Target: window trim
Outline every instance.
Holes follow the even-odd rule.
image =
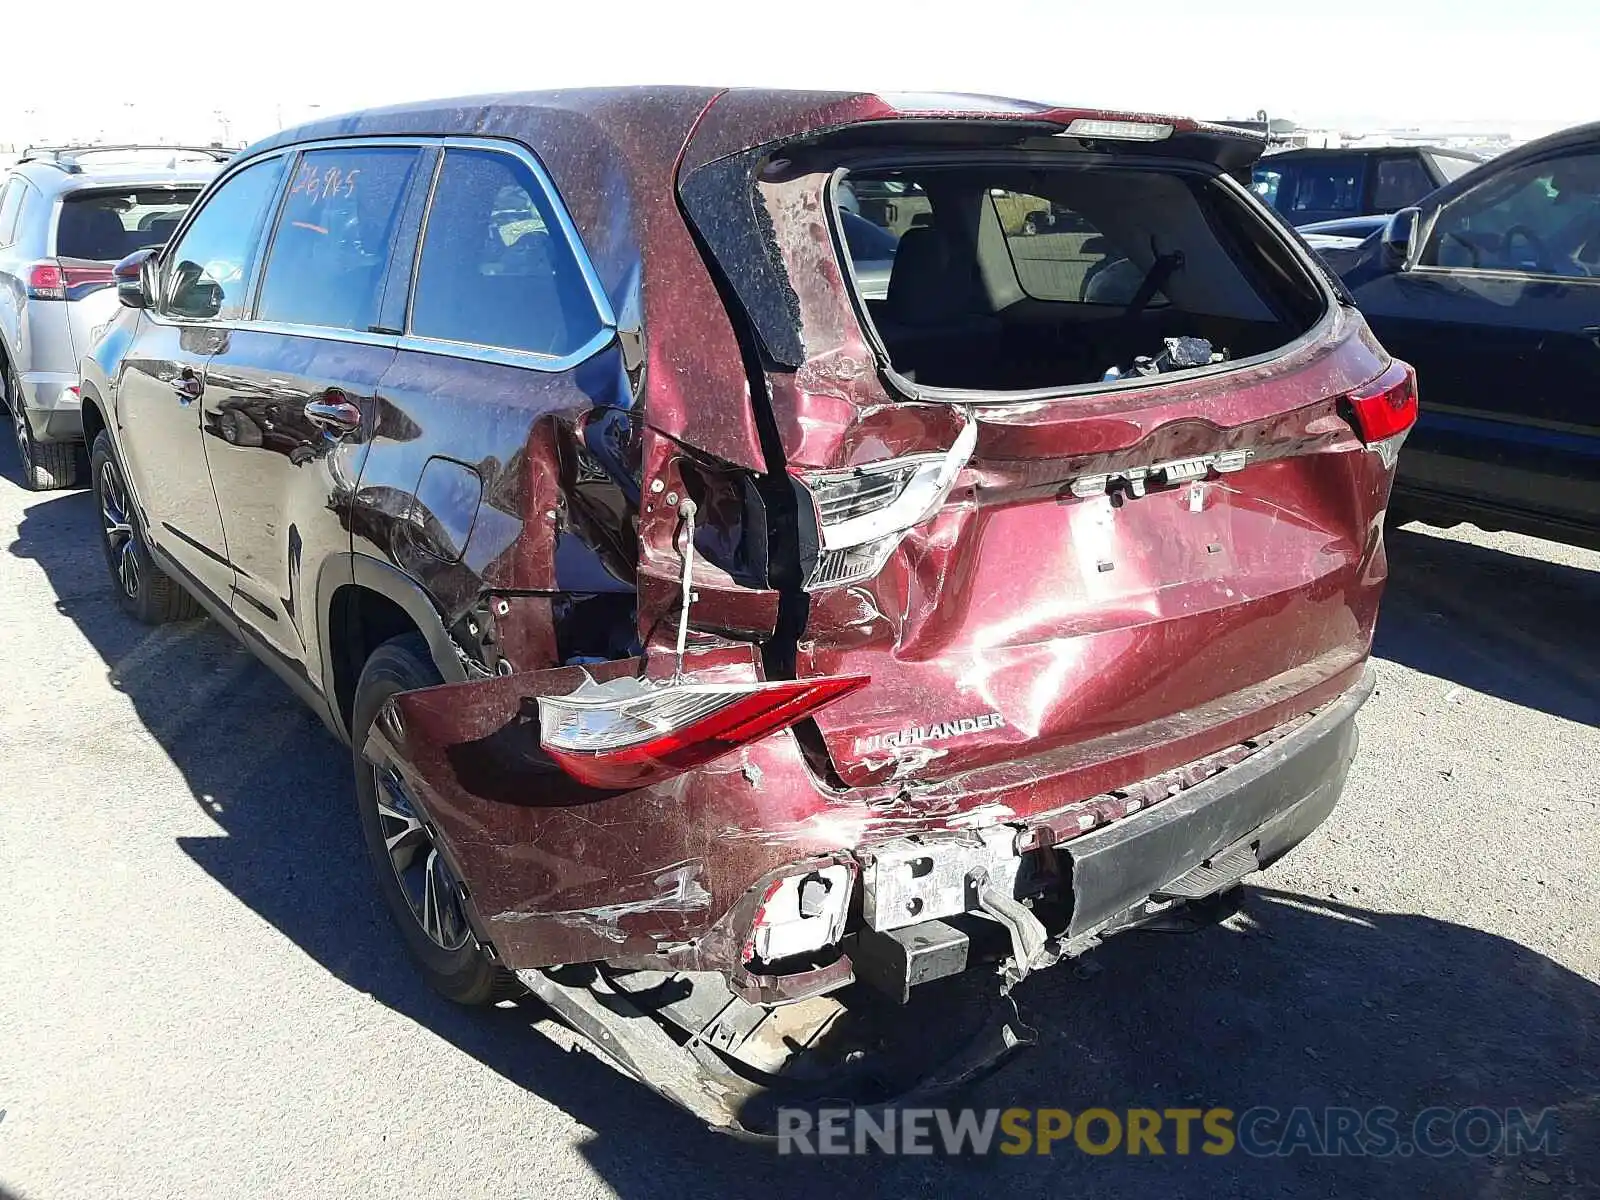
[[[585,362],[616,337],[617,322],[613,309],[561,196],[536,156],[522,144],[506,139],[454,136],[439,140],[443,150],[436,165],[415,246],[405,307],[404,331],[398,340],[399,349],[559,373]],[[451,149],[497,153],[511,157],[527,167],[549,207],[584,280],[594,311],[597,327],[591,338],[562,356],[413,334],[411,327],[421,260],[431,222],[438,185]]]

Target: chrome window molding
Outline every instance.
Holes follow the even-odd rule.
[[[407,334],[397,340],[401,350],[484,362],[554,373],[566,371],[592,357],[614,340],[616,333],[614,327],[602,325],[585,344],[560,357],[535,352],[505,349],[473,343],[458,342]]]
[[[302,337],[384,347],[394,347],[400,340],[399,335],[315,325],[250,319],[222,323],[226,327],[237,332],[274,334],[283,336]]]

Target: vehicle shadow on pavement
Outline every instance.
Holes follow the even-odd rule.
[[[1600,725],[1600,572],[1439,536],[1420,527],[1390,529],[1386,534],[1390,572],[1374,645],[1375,654],[1471,689],[1580,723]]]
[[[92,498],[81,492],[31,505],[11,552],[35,560],[146,726],[176,766],[220,835],[179,838],[180,847],[217,882],[348,986],[372,996],[595,1131],[581,1153],[621,1197],[841,1194],[1180,1197],[1242,1193],[1297,1196],[1580,1195],[1600,1190],[1600,987],[1511,940],[1429,917],[1388,914],[1259,887],[1245,890],[1244,917],[1193,936],[1136,934],[1112,941],[1076,968],[1068,965],[1027,980],[1017,992],[1023,1016],[1039,1030],[1041,1042],[953,1102],[986,1108],[1129,1109],[1295,1107],[1394,1108],[1403,1132],[1417,1112],[1433,1106],[1560,1111],[1558,1152],[1527,1157],[1276,1157],[1179,1155],[1169,1134],[1165,1156],[1087,1155],[1062,1141],[1050,1157],[794,1159],[720,1137],[587,1054],[567,1053],[531,1028],[542,1016],[535,1003],[466,1011],[431,993],[411,970],[372,885],[353,811],[348,754],[272,675],[208,621],[148,632],[121,615],[111,599],[94,531]],[[1467,579],[1486,570],[1474,554],[1460,554]],[[1457,548],[1441,552],[1436,570],[1453,570]],[[1398,538],[1394,557],[1410,553],[1417,534]],[[1427,639],[1435,627],[1422,621],[1404,635]],[[1411,662],[1445,651],[1413,644]],[[528,1185],[538,1194],[539,1162],[528,1162]],[[1402,567],[1393,593],[1406,594],[1409,573]]]

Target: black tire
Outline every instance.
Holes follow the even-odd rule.
[[[22,484],[31,491],[45,491],[71,488],[77,484],[77,442],[41,442],[36,439],[24,414],[20,382],[13,368],[7,363],[4,376],[5,399],[20,461]]]
[[[95,439],[90,460],[90,479],[95,498],[102,545],[114,590],[122,610],[145,624],[154,625],[201,616],[201,606],[184,588],[159,568],[151,556],[108,433],[101,431]]]
[[[358,816],[379,892],[415,964],[431,987],[452,1000],[466,1005],[486,1005],[525,994],[514,974],[495,964],[479,946],[471,930],[470,900],[457,893],[464,938],[458,945],[444,945],[427,931],[386,844],[385,818],[379,813],[380,779],[386,772],[363,759],[361,749],[385,701],[394,694],[443,682],[420,634],[408,634],[384,642],[366,662],[357,686],[351,727]],[[408,788],[404,797],[423,827],[410,857],[433,848],[428,817]],[[395,792],[384,790],[386,807],[396,803]],[[427,866],[414,870],[426,876]]]

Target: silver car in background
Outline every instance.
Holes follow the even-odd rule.
[[[23,483],[34,491],[74,485],[83,430],[77,389],[79,359],[118,311],[113,274],[114,264],[132,252],[165,242],[197,195],[233,152],[222,148],[113,146],[29,148],[0,182],[0,389],[21,459]]]

